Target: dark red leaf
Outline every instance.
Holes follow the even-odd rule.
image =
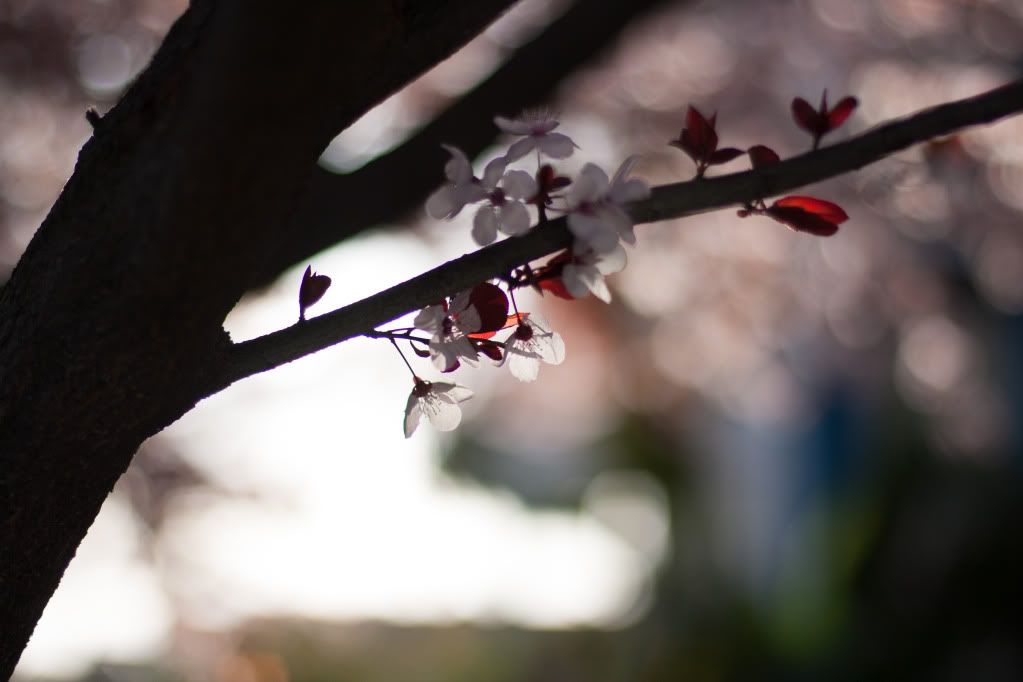
[[[509,304],[508,298],[502,289],[491,283],[485,282],[474,287],[470,294],[469,302],[476,308],[481,321],[480,332],[491,332],[502,328],[508,312]]]
[[[331,280],[328,276],[317,274],[313,272],[310,264],[304,273],[300,287],[299,297],[300,313],[300,318],[304,318],[304,311],[321,299],[331,284]]]
[[[793,99],[791,107],[793,116],[796,123],[799,127],[815,135],[819,134],[821,130],[821,117],[806,100],[798,97]]]
[[[700,150],[696,145],[694,141],[693,136],[688,129],[684,129],[677,140],[673,140],[669,144],[680,149],[688,155],[693,160],[698,163],[702,160],[702,155]]]
[[[718,137],[715,131],[716,113],[709,122],[693,105],[688,107],[686,121],[686,127],[682,135],[683,141],[688,131],[690,143],[701,159],[706,160],[717,149]]]
[[[503,350],[500,346],[493,342],[485,341],[479,341],[477,344],[478,351],[496,362],[500,362],[503,358]]]
[[[557,255],[545,264],[534,271],[532,281],[542,290],[547,290],[559,295],[552,290],[547,282],[554,280],[560,280],[560,276],[565,264],[572,262],[573,256],[570,250],[565,250]],[[555,286],[561,287],[560,283]]]
[[[828,130],[834,129],[843,124],[858,105],[858,100],[854,97],[849,96],[843,99],[829,112],[826,114],[827,118]]]
[[[819,236],[830,236],[837,232],[839,224],[847,220],[848,216],[843,209],[834,203],[806,196],[789,196],[778,200],[766,210],[767,215],[795,230],[809,233]]]
[[[413,351],[416,355],[422,358],[430,357],[430,353],[429,350],[420,348],[414,344],[410,344]]]
[[[836,233],[838,229],[838,225],[815,215],[806,212],[801,209],[779,207],[769,209],[767,214],[776,220],[796,231],[805,232],[819,236],[830,236]]]
[[[518,314],[508,315],[501,326],[494,330],[467,334],[467,337],[478,340],[485,340],[493,337],[500,330],[515,326],[528,317],[529,313],[520,313]]]
[[[753,168],[759,168],[780,162],[780,156],[772,149],[764,145],[756,145],[748,149],[748,154],[750,158]]]
[[[716,165],[726,163],[744,154],[742,150],[735,148],[724,148],[715,151],[712,153],[707,161],[709,165]]]
[[[441,369],[442,373],[450,373],[456,371],[460,366],[460,361],[456,358],[451,365],[446,368],[442,370]]]

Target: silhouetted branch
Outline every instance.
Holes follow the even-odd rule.
[[[766,198],[863,167],[920,142],[951,133],[963,127],[986,123],[1023,111],[1023,79],[978,96],[940,105],[880,126],[840,144],[814,151],[763,169],[656,187],[650,199],[632,205],[629,209],[637,224],[677,218]],[[520,237],[507,239],[444,264],[403,283],[345,307],[288,328],[234,346],[213,390],[220,389],[242,378],[268,370],[372,330],[381,325],[483,281],[508,274],[513,268],[570,246],[571,239],[563,217]]]
[[[446,109],[399,146],[350,173],[337,174],[317,166],[291,223],[290,238],[275,252],[253,286],[266,284],[287,268],[336,243],[372,227],[400,220],[421,207],[428,193],[439,185],[446,155],[440,144],[455,144],[473,158],[494,141],[498,131],[492,121],[492,114],[515,115],[523,108],[549,101],[558,83],[596,55],[614,45],[615,39],[635,18],[671,0],[608,0],[601,2],[577,2],[535,38],[516,50],[498,70]]]

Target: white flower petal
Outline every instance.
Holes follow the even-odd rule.
[[[544,362],[554,365],[561,364],[565,356],[565,346],[561,335],[552,330],[547,320],[538,314],[534,313],[527,318],[526,322],[533,330],[533,337],[529,340],[532,344],[531,350],[537,354]]]
[[[471,234],[475,242],[481,246],[485,246],[495,241],[499,222],[497,214],[494,208],[488,205],[480,208],[475,214]]]
[[[488,192],[479,184],[474,182],[469,184],[456,186],[452,188],[452,192],[453,200],[459,204],[459,210],[466,205],[482,201],[488,197]]]
[[[548,133],[538,138],[537,145],[542,153],[549,157],[557,159],[562,159],[567,158],[572,155],[576,146],[574,142],[566,135],[559,133]]]
[[[592,163],[587,163],[581,170],[567,194],[566,199],[570,208],[576,208],[585,203],[591,203],[599,201],[607,191],[609,184],[608,177],[604,171]]]
[[[525,382],[531,382],[537,379],[539,371],[540,361],[538,357],[517,352],[509,352],[507,356],[509,370],[514,377],[519,380]]]
[[[469,307],[472,291],[470,290],[464,290],[452,297],[451,297],[448,310],[449,315],[459,313]]]
[[[413,323],[416,328],[436,334],[442,330],[443,322],[446,314],[442,306],[438,305],[431,305],[421,310],[414,318]]]
[[[487,190],[493,190],[501,179],[507,166],[508,162],[505,157],[497,157],[488,163],[484,170],[481,182],[482,186]]]
[[[404,434],[406,439],[411,437],[420,423],[422,412],[420,405],[420,400],[413,391],[409,396],[406,406],[403,423]]]
[[[627,254],[625,249],[619,243],[616,248],[607,253],[594,256],[595,263],[594,264],[599,272],[603,275],[613,274],[622,271],[627,264]]]
[[[598,275],[594,280],[588,283],[588,285],[594,296],[605,303],[610,303],[612,299],[611,293],[603,277]]]
[[[432,393],[424,398],[421,402],[424,414],[434,428],[440,431],[452,431],[459,425],[462,415],[461,410],[456,403],[442,400],[436,395]]]
[[[504,174],[502,181],[502,186],[508,196],[521,200],[527,200],[535,196],[537,192],[537,187],[535,179],[528,172],[520,170],[512,170]]]
[[[444,144],[440,145],[452,156],[445,166],[445,175],[451,182],[457,185],[466,184],[472,181],[473,175],[471,164],[466,155],[458,148],[451,145]]]
[[[464,402],[470,399],[474,396],[474,392],[470,389],[464,386],[447,382],[435,382],[432,384],[433,392],[443,399],[449,402],[458,403]]]
[[[537,139],[532,137],[524,137],[511,145],[504,157],[509,164],[527,155],[536,147]]]
[[[524,233],[529,230],[531,221],[529,213],[525,205],[517,201],[508,201],[498,209],[499,213],[499,227],[503,233],[510,235],[516,235]]]
[[[469,306],[455,314],[455,322],[459,330],[466,334],[477,333],[483,324],[478,311],[475,306]]]
[[[565,265],[562,275],[563,282],[570,293],[577,298],[583,298],[591,292],[601,300],[610,303],[611,296],[602,275],[594,265],[570,264]]]
[[[494,117],[495,124],[505,133],[516,135],[526,135],[530,133],[530,126],[528,122],[521,119],[511,119],[499,116]]]
[[[561,280],[566,290],[575,298],[584,298],[591,292],[589,287],[583,270],[590,266],[581,265],[574,263],[567,263],[562,270]]]
[[[429,342],[429,347],[433,364],[440,372],[451,370],[459,362],[464,362],[473,367],[478,363],[478,352],[470,340],[464,336],[451,336],[440,338],[436,336]]]
[[[436,219],[452,218],[463,206],[456,203],[454,196],[454,187],[451,185],[445,185],[440,188],[430,195],[426,203],[426,210],[429,215]]]
[[[602,221],[593,215],[585,213],[570,213],[567,218],[567,225],[570,232],[579,240],[586,241],[594,234],[607,231]],[[584,253],[585,249],[579,248],[576,252]]]
[[[576,213],[568,215],[568,228],[576,238],[573,249],[575,253],[580,254],[591,252],[598,254],[603,254],[611,252],[617,247],[620,238],[618,233],[613,227],[606,224],[600,217]]]

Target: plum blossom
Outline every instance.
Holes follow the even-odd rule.
[[[508,235],[519,235],[529,230],[531,220],[525,202],[536,194],[537,190],[536,182],[530,174],[521,170],[504,171],[508,161],[502,156],[490,162],[485,169],[479,185],[485,193],[486,203],[478,209],[474,217],[472,232],[473,239],[481,246],[488,245],[496,239],[498,231]]]
[[[584,298],[590,293],[606,303],[610,303],[611,295],[604,278],[608,275],[621,271],[626,266],[627,258],[625,250],[619,243],[609,252],[601,255],[591,250],[576,255],[563,266],[561,277],[562,283],[567,291],[575,298]]]
[[[519,159],[536,149],[540,153],[555,159],[563,159],[571,156],[576,146],[572,139],[563,134],[552,132],[560,125],[551,112],[544,110],[525,112],[516,119],[510,119],[498,116],[494,119],[497,126],[505,133],[523,137],[511,145],[505,156],[509,163]]]
[[[448,183],[437,190],[428,198],[426,205],[427,214],[437,219],[453,218],[468,204],[473,204],[486,198],[487,193],[473,174],[471,163],[463,152],[454,146],[442,145],[452,156],[445,165],[445,173]]]
[[[596,254],[610,254],[622,239],[629,244],[635,244],[632,219],[623,206],[627,203],[647,198],[650,194],[649,186],[643,180],[626,178],[638,158],[633,156],[626,159],[619,168],[613,179],[609,180],[605,172],[591,162],[586,164],[571,187],[566,198],[569,212],[568,227],[575,237],[574,251],[579,254],[591,251]]]
[[[560,335],[552,330],[545,319],[535,314],[530,314],[522,319],[511,336],[505,341],[505,359],[513,376],[521,381],[532,382],[537,378],[541,361],[553,365],[561,364],[565,357],[565,345]]]
[[[404,417],[404,436],[410,439],[424,415],[435,429],[442,431],[449,431],[455,429],[461,421],[461,410],[459,404],[473,397],[473,392],[464,386],[445,382],[429,382],[415,376],[414,385],[407,402]]]
[[[479,313],[469,303],[469,292],[464,292],[453,299],[450,306],[439,304],[428,306],[420,311],[414,319],[413,323],[416,328],[430,333],[432,337],[429,343],[429,353],[434,366],[442,372],[451,372],[458,368],[462,360],[474,367],[478,360],[477,348],[467,334],[473,333],[479,330],[481,323]]]

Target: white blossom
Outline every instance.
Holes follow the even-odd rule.
[[[589,251],[599,254],[607,254],[614,250],[621,239],[630,244],[635,244],[632,219],[624,208],[625,203],[649,197],[649,186],[639,179],[628,179],[627,175],[636,162],[636,157],[630,157],[622,163],[613,180],[609,180],[605,172],[591,162],[585,165],[573,184],[566,198],[569,212],[568,227],[575,237],[574,251],[579,254]]]
[[[616,244],[614,249],[605,254],[598,254],[591,250],[574,256],[572,261],[564,265],[561,276],[562,282],[569,293],[576,298],[584,298],[590,293],[606,303],[610,303],[611,295],[604,278],[608,275],[621,271],[625,267],[627,260],[626,252],[620,244]]]
[[[560,335],[552,330],[544,317],[534,314],[525,317],[505,343],[505,357],[502,364],[507,363],[513,376],[521,381],[530,382],[537,378],[541,361],[553,365],[561,364],[565,357],[565,345]]]
[[[416,328],[430,333],[429,350],[433,364],[440,371],[452,371],[463,361],[474,367],[479,359],[477,349],[467,335],[478,330],[481,324],[479,315],[473,306],[468,306],[468,292],[455,297],[448,309],[439,304],[428,306],[420,311],[414,319],[413,323]]]
[[[478,209],[473,221],[472,235],[477,244],[484,246],[491,243],[496,239],[498,231],[508,235],[517,235],[528,231],[531,221],[525,202],[536,194],[537,188],[535,180],[529,173],[519,170],[504,171],[507,161],[503,156],[488,163],[480,183],[485,193],[486,203]]]
[[[403,424],[405,437],[410,438],[424,415],[435,429],[442,431],[449,431],[455,429],[461,421],[461,409],[458,404],[473,397],[473,391],[463,386],[445,382],[429,382],[415,377],[415,383],[406,404]]]
[[[505,157],[510,162],[520,159],[535,149],[546,156],[557,159],[563,159],[571,156],[576,146],[569,136],[553,132],[560,124],[549,111],[536,111],[534,112],[524,112],[520,117],[513,119],[495,116],[495,123],[504,133],[523,137],[511,145]]]

